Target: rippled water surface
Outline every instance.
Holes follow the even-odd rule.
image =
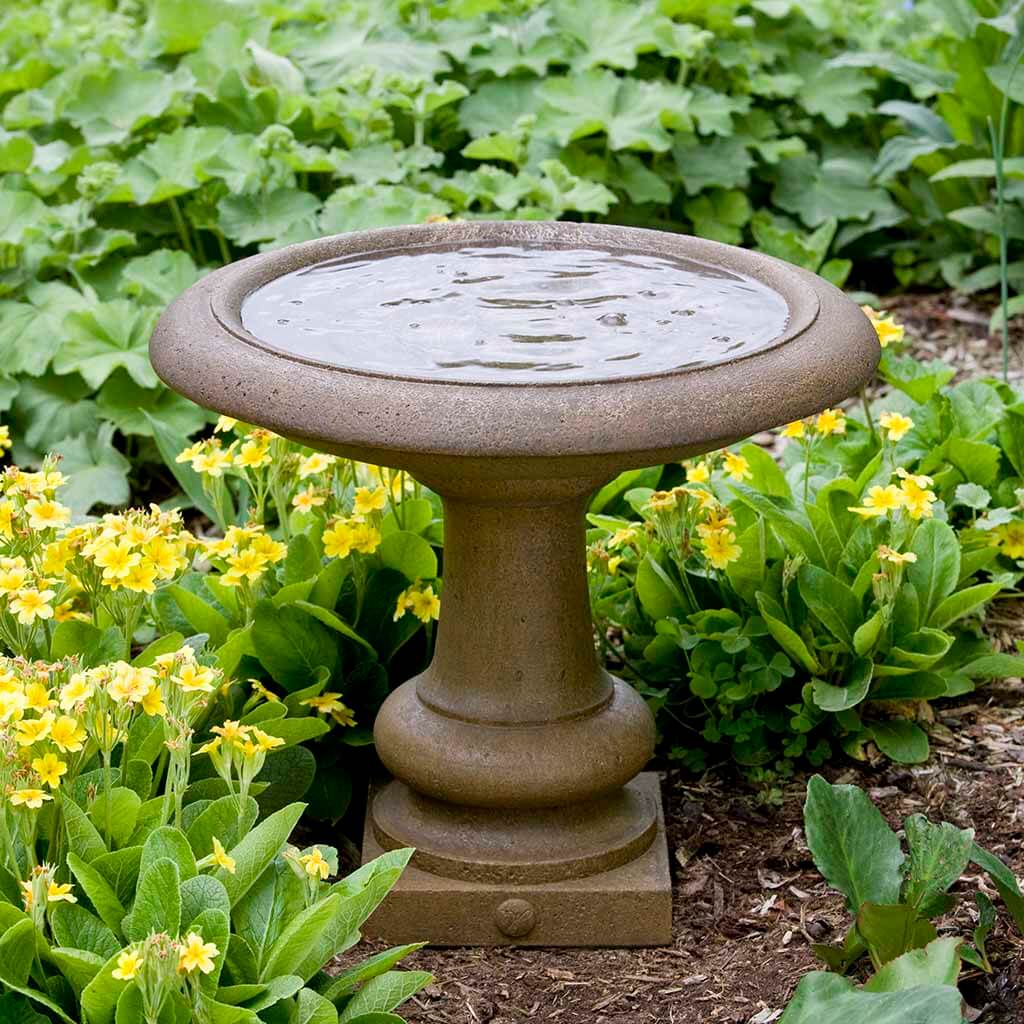
[[[315,265],[273,280],[246,298],[241,321],[251,334],[286,352],[349,369],[441,380],[507,383],[603,380],[721,363],[766,346],[783,333],[788,317],[788,305],[778,293],[752,278],[691,261],[624,251],[506,246],[416,250],[348,257]]]

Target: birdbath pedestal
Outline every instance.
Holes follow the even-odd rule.
[[[392,778],[370,793],[363,858],[408,845],[418,850],[403,878],[370,922],[369,931],[400,943],[425,938],[436,944],[652,945],[671,941],[671,888],[657,776],[642,771],[655,749],[654,719],[635,689],[602,669],[595,652],[585,566],[584,513],[593,492],[622,470],[695,456],[836,403],[870,378],[880,353],[871,323],[836,289],[808,272],[759,254],[678,234],[588,224],[479,222],[384,229],[326,238],[255,256],[210,274],[176,300],[163,315],[150,345],[153,364],[166,383],[208,408],[260,425],[320,450],[408,471],[443,497],[445,513],[443,602],[435,655],[428,670],[394,690],[378,713],[374,743]]]

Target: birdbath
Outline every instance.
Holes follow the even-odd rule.
[[[411,866],[370,923],[371,932],[398,942],[427,938],[437,944],[652,945],[671,941],[671,887],[657,776],[643,771],[655,747],[654,718],[634,688],[605,671],[596,655],[586,579],[584,517],[590,495],[622,470],[692,457],[834,404],[870,379],[880,353],[872,325],[840,291],[812,274],[767,256],[688,236],[631,228],[568,223],[478,222],[381,229],[324,238],[251,257],[210,274],[178,298],[163,315],[151,343],[152,363],[165,382],[207,408],[264,426],[315,449],[406,470],[443,497],[445,515],[443,610],[430,668],[390,693],[375,722],[375,747],[392,778],[370,792],[363,857],[405,846],[417,848]]]

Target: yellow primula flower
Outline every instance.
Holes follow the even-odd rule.
[[[329,864],[318,847],[313,847],[310,853],[299,857],[299,861],[311,877],[326,880],[330,873]]]
[[[998,542],[1003,554],[1014,559],[1024,558],[1024,522],[1014,521],[1000,526],[997,531]]]
[[[218,838],[213,837],[213,851],[212,855],[214,863],[232,875],[236,873],[236,860],[228,855],[224,847]]]
[[[141,955],[132,949],[124,950],[119,956],[116,968],[110,973],[115,980],[126,981],[134,979],[142,965],[143,959]]]
[[[223,475],[223,471],[231,466],[233,459],[233,452],[234,444],[226,449],[207,444],[204,449],[192,459],[192,467],[198,473],[216,478]]]
[[[44,784],[55,790],[60,786],[62,776],[68,772],[68,765],[52,753],[47,753],[41,757],[33,759],[31,763],[32,769]]]
[[[905,331],[904,327],[896,323],[891,317],[875,310],[869,306],[865,305],[860,308],[871,321],[875,329],[880,346],[884,348],[891,344],[897,344],[904,339]]]
[[[217,672],[212,668],[191,663],[187,663],[180,668],[172,678],[185,692],[199,692],[212,693],[216,688]]]
[[[886,545],[881,545],[878,549],[878,555],[880,560],[889,562],[895,564],[904,564],[915,563],[917,560],[917,555],[913,552],[905,552],[901,553]]]
[[[906,504],[906,497],[903,491],[894,485],[890,484],[883,486],[877,485],[870,488],[862,506],[849,507],[848,510],[867,518],[884,516],[890,512],[900,509]]]
[[[213,429],[215,433],[231,432],[239,422],[235,418],[224,415],[220,415]]]
[[[369,555],[374,553],[381,542],[382,537],[378,529],[366,523],[357,523],[352,526],[352,548],[361,553]]]
[[[23,588],[28,579],[29,574],[27,567],[21,564],[14,563],[0,568],[0,594],[10,595]]]
[[[365,487],[359,487],[355,489],[354,506],[355,515],[363,516],[383,509],[387,502],[387,493],[385,487],[379,487],[372,489]]]
[[[912,419],[897,412],[883,412],[878,419],[882,428],[886,430],[888,440],[896,442],[902,439],[914,426]]]
[[[254,694],[271,703],[279,703],[281,698],[276,694],[268,689],[262,682],[256,679],[248,679]]]
[[[608,559],[607,567],[609,574],[613,576],[617,575],[619,567],[624,560],[623,556],[616,555]]]
[[[345,558],[349,555],[353,547],[354,534],[352,525],[343,520],[339,520],[323,531],[322,538],[325,554],[329,557]]]
[[[31,529],[36,530],[55,528],[65,525],[70,521],[71,511],[68,507],[49,499],[42,500],[33,498],[26,502],[25,511],[29,517],[29,525]]]
[[[54,723],[53,715],[48,712],[38,719],[25,719],[18,721],[15,727],[15,737],[18,744],[23,747],[30,746],[47,738]]]
[[[9,450],[14,446],[10,436],[10,431],[8,426],[4,425],[0,427],[0,452]]]
[[[50,603],[55,595],[54,591],[47,589],[41,591],[34,588],[24,588],[18,591],[14,599],[10,601],[10,610],[15,613],[19,622],[25,625],[31,625],[37,620],[44,620],[51,619],[54,614],[53,607]]]
[[[688,462],[684,462],[683,465],[686,472],[686,478],[687,482],[692,484],[707,483],[710,478],[710,468],[708,464],[704,459],[695,463]]]
[[[43,803],[52,800],[52,796],[41,789],[29,788],[25,788],[11,793],[9,797],[10,803],[14,806],[24,806],[30,809],[38,809],[42,807]]]
[[[741,547],[735,543],[736,537],[733,531],[726,529],[721,529],[712,532],[703,538],[703,547],[704,555],[713,567],[720,570],[740,557],[742,553]]]
[[[727,451],[723,456],[724,468],[732,480],[738,482],[752,478],[752,474],[750,469],[748,460],[741,455]]]
[[[49,688],[39,682],[32,682],[25,687],[25,705],[26,709],[35,711],[41,714],[56,706],[56,701],[51,698]]]
[[[69,713],[74,707],[87,701],[92,697],[95,691],[95,686],[85,673],[78,672],[73,674],[68,682],[59,690],[59,703],[62,710]]]
[[[675,508],[678,503],[678,495],[673,491],[656,491],[647,499],[646,507],[656,510],[669,510]]]
[[[243,577],[252,581],[259,579],[266,567],[267,562],[266,558],[253,548],[249,547],[245,550],[227,558],[227,562],[230,567],[228,575],[239,579]]]
[[[53,722],[50,732],[49,737],[54,744],[62,753],[74,753],[81,750],[87,737],[86,729],[74,718],[66,715],[58,718]]]
[[[141,561],[132,567],[120,581],[120,585],[133,592],[142,593],[153,593],[156,589],[155,585],[157,576],[157,569],[150,561]]]
[[[303,459],[298,468],[298,475],[300,479],[305,479],[310,476],[318,474],[323,472],[333,465],[336,460],[335,456],[317,452]]]
[[[237,455],[234,456],[234,465],[239,467],[252,469],[261,468],[268,465],[273,461],[269,451],[269,446],[248,439],[242,445]]]
[[[815,430],[824,436],[835,434],[845,434],[846,428],[845,414],[841,409],[826,409],[815,418]]]
[[[806,427],[803,420],[799,420],[788,423],[781,429],[781,435],[788,438],[800,439],[804,437],[806,432]]]
[[[298,491],[292,500],[292,505],[297,509],[304,512],[309,512],[315,507],[323,506],[326,502],[326,496],[318,492],[311,483],[304,489]]]
[[[133,549],[131,545],[124,541],[118,542],[108,541],[99,548],[93,557],[94,563],[103,570],[102,579],[107,584],[124,579],[134,567],[140,563],[142,555]]]
[[[59,902],[78,903],[77,899],[72,893],[72,884],[59,884],[50,880],[47,891],[47,898],[48,902]]]
[[[288,551],[287,545],[280,541],[275,540],[268,535],[261,533],[253,538],[250,543],[249,549],[257,553],[268,562],[275,563],[285,558]]]
[[[200,453],[204,446],[204,441],[198,441],[184,449],[175,457],[175,462],[178,463],[192,462]]]
[[[897,470],[902,479],[901,488],[908,515],[915,520],[932,517],[933,513],[932,507],[937,498],[936,494],[928,488],[933,482],[931,478],[923,475],[910,474],[905,471]]]
[[[14,535],[13,522],[15,508],[13,504],[10,500],[6,498],[0,501],[0,536],[8,539],[12,539]]]
[[[168,711],[164,702],[161,688],[158,684],[154,683],[142,699],[140,705],[144,713],[150,717],[165,716]]]
[[[178,968],[180,972],[191,973],[197,969],[204,974],[208,974],[212,972],[215,966],[213,958],[219,956],[219,950],[213,942],[205,942],[199,934],[190,931],[184,943],[179,948],[180,955]]]

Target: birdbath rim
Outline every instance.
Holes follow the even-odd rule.
[[[151,341],[151,357],[158,374],[171,386],[211,409],[261,424],[313,445],[376,459],[414,468],[423,459],[550,459],[550,475],[592,471],[603,456],[602,472],[708,449],[814,412],[846,397],[872,375],[880,352],[871,322],[837,289],[809,272],[763,254],[681,234],[639,228],[563,222],[476,221],[383,228],[325,237],[252,256],[212,272],[176,299],[162,316]],[[449,249],[456,245],[588,248],[681,259],[752,278],[783,298],[789,313],[783,332],[758,348],[702,365],[599,379],[516,381],[430,378],[347,367],[286,351],[251,333],[242,323],[242,304],[257,289],[292,272],[348,256]]]

